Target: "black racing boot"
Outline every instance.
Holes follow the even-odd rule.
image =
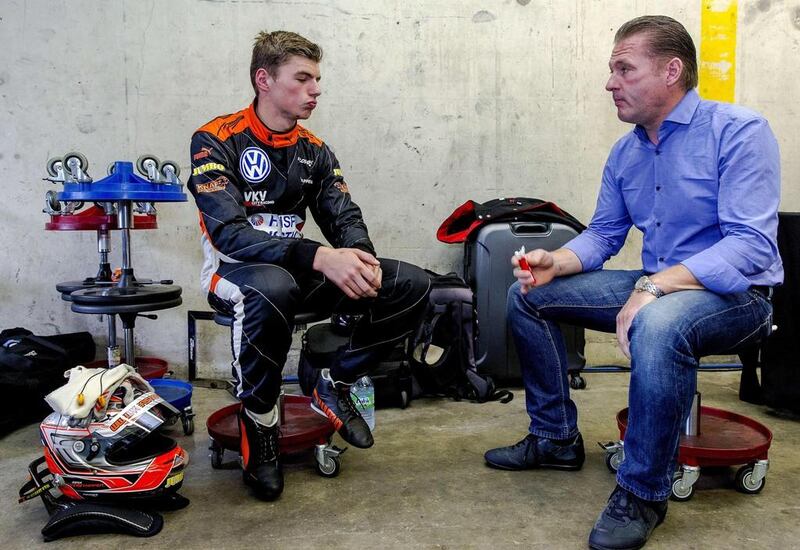
[[[580,470],[585,460],[584,446],[581,434],[579,432],[571,442],[558,443],[546,438],[541,438],[529,433],[526,437],[514,445],[492,449],[486,452],[484,456],[487,465],[494,468],[508,470],[520,470],[540,468],[545,468],[567,470]]]
[[[327,417],[337,431],[347,443],[359,448],[370,448],[374,443],[373,436],[367,424],[353,403],[350,390],[350,385],[339,382],[334,382],[330,377],[328,369],[323,369],[312,395],[311,407],[318,413]]]
[[[242,406],[239,415],[239,424],[241,436],[241,452],[244,482],[252,488],[258,498],[269,501],[277,499],[281,495],[284,485],[282,468],[279,458],[279,428],[277,420],[273,426],[266,426],[252,419]]]
[[[653,530],[664,521],[667,510],[667,501],[652,502],[641,499],[618,485],[609,497],[607,506],[600,515],[590,534],[588,542],[590,548],[597,550],[635,550],[644,546]]]

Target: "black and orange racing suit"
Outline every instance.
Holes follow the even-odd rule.
[[[191,144],[192,173],[188,185],[199,211],[204,260],[200,281],[212,307],[235,318],[232,329],[233,369],[239,398],[247,408],[257,413],[266,413],[275,405],[280,388],[282,370],[291,343],[294,315],[300,311],[363,313],[347,346],[341,349],[331,371],[332,379],[350,384],[365,373],[399,339],[412,330],[425,301],[430,284],[428,275],[416,266],[395,260],[380,259],[384,278],[376,299],[352,300],[311,266],[320,243],[302,237],[307,209],[333,248],[354,247],[375,254],[360,208],[353,202],[334,153],[318,138],[300,125],[285,133],[272,132],[258,119],[254,103],[242,111],[213,119],[194,133]]]

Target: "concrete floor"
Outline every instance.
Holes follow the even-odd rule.
[[[618,436],[613,415],[626,403],[627,374],[595,374],[587,377],[589,389],[573,393],[581,414],[580,425],[586,443],[587,461],[581,472],[532,471],[507,473],[484,467],[482,455],[487,448],[512,443],[524,436],[527,423],[521,390],[511,404],[475,404],[442,399],[416,400],[409,409],[378,410],[375,447],[367,451],[350,448],[344,456],[341,474],[335,479],[320,478],[309,460],[287,465],[285,493],[276,503],[262,503],[248,496],[238,469],[211,470],[204,421],[211,411],[233,400],[225,391],[197,388],[193,399],[198,429],[191,438],[174,431],[192,458],[181,493],[193,502],[185,510],[165,513],[165,529],[153,539],[100,535],[47,543],[47,549],[72,548],[92,549],[123,545],[127,548],[509,548],[586,548],[587,535],[615,482],[604,463],[604,452],[594,443]],[[701,373],[700,382],[704,405],[732,409],[767,424],[774,434],[768,483],[761,495],[743,495],[732,489],[733,468],[702,476],[693,500],[685,503],[671,502],[666,523],[656,530],[647,548],[797,548],[800,540],[800,509],[797,482],[800,477],[800,422],[776,416],[766,409],[737,401],[738,373]],[[39,455],[36,426],[26,427],[0,440],[3,469],[0,473],[0,531],[3,549],[43,547],[40,530],[48,518],[39,499],[16,505],[16,492],[25,479],[27,464]]]

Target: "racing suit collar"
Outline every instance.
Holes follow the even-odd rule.
[[[248,108],[246,114],[248,125],[252,130],[255,137],[265,144],[271,147],[279,148],[292,146],[297,142],[299,133],[299,125],[295,124],[293,128],[287,132],[281,133],[275,132],[270,129],[261,121],[256,112],[256,103],[255,99]]]

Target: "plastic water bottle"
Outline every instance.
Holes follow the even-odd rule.
[[[363,376],[354,383],[351,387],[351,394],[357,409],[369,427],[372,432],[375,427],[375,395],[374,386],[371,380],[368,376]]]

